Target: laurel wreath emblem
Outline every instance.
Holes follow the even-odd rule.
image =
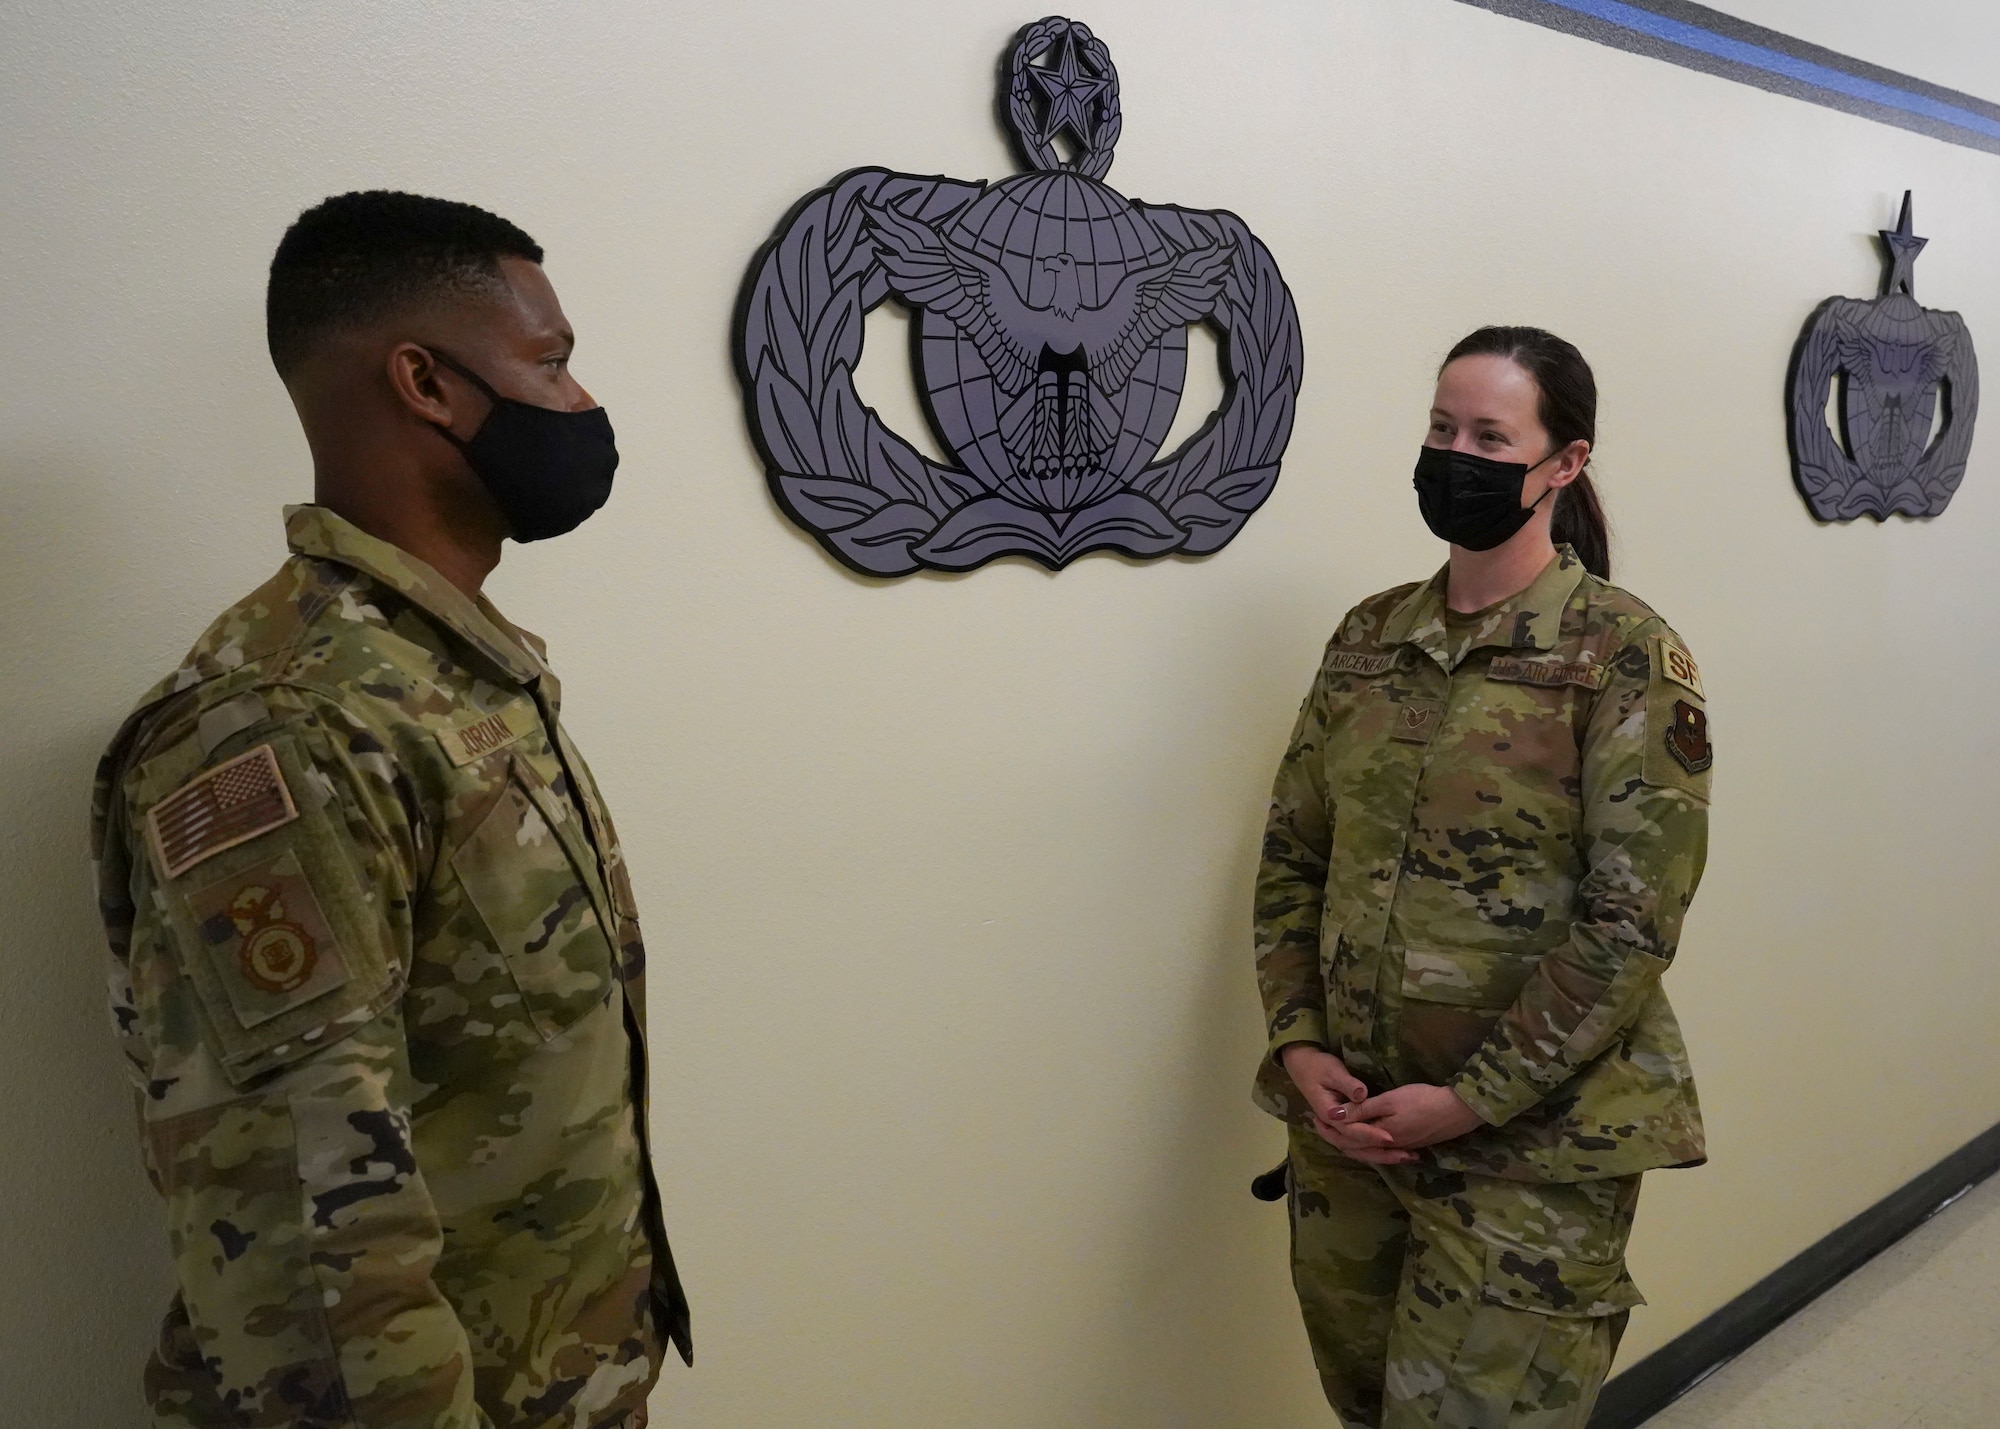
[[[1116,521],[1071,544],[1038,530],[995,530],[990,506],[969,532],[953,530],[952,518],[991,493],[971,472],[931,461],[885,425],[853,386],[868,312],[893,296],[862,208],[890,206],[930,224],[942,221],[984,192],[985,185],[871,169],[854,170],[802,199],[754,263],[738,310],[736,360],[755,432],[776,501],[838,559],[867,575],[897,576],[928,567],[964,571],[1008,550],[1058,569],[1088,550],[1111,548],[1139,556],[1212,554],[1230,539],[1273,489],[1304,366],[1296,307],[1268,250],[1235,214],[1139,204],[1133,206],[1179,247],[1228,244],[1235,259],[1211,320],[1220,329],[1226,390],[1220,409],[1178,451],[1145,467],[1132,481]]]
[[[1001,110],[1029,172],[993,185],[860,168],[803,197],[753,262],[738,305],[735,355],[751,428],[778,504],[843,563],[874,576],[968,569],[1004,555],[1023,555],[1054,569],[1101,548],[1143,558],[1219,551],[1270,493],[1293,422],[1303,363],[1297,310],[1268,250],[1235,214],[1133,202],[1104,183],[1123,124],[1117,72],[1106,45],[1083,23],[1052,15],[1021,29],[1001,72]],[[932,461],[883,423],[854,390],[868,313],[892,298],[922,316],[916,353],[930,421],[956,466]],[[1216,332],[1223,360],[1225,397],[1200,430],[1164,458],[1159,454],[1183,393],[1188,325]]]
[[[1042,130],[1035,113],[1030,59],[1066,36],[1073,36],[1089,68],[1110,80],[1097,105],[1096,123],[1090,142],[1072,167],[1088,177],[1102,180],[1112,164],[1114,147],[1122,130],[1122,113],[1116,77],[1107,46],[1085,26],[1053,15],[1024,28],[1008,59],[1008,124],[1025,158],[1037,169],[1054,169],[1062,165],[1060,157]]]

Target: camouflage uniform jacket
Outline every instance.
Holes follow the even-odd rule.
[[[292,556],[268,582],[222,616],[128,720],[101,763],[93,822],[114,1020],[136,1089],[147,1170],[166,1203],[178,1291],[145,1381],[158,1424],[456,1429],[612,1425],[643,1404],[668,1338],[688,1354],[687,1313],[665,1237],[646,1145],[643,952],[620,846],[594,782],[559,723],[559,688],[539,644],[415,559],[316,506],[286,511]]]
[[[1471,619],[1447,616],[1444,574],[1364,600],[1341,623],[1301,711],[1275,783],[1255,903],[1256,960],[1270,1043],[1255,1089],[1263,1109],[1300,1123],[1308,1113],[1276,1058],[1293,1041],[1325,1045],[1376,1092],[1415,1081],[1450,1086],[1488,1123],[1426,1153],[1439,1168],[1529,1180],[1577,1182],[1704,1160],[1700,1114],[1682,1037],[1661,985],[1704,863],[1711,760],[1699,674],[1677,635],[1636,598],[1589,574],[1566,546],[1527,590]]]

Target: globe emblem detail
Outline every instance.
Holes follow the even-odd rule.
[[[1008,59],[1007,116],[1030,171],[989,185],[858,170],[804,199],[754,266],[739,313],[737,357],[751,423],[779,504],[842,561],[872,575],[902,575],[926,567],[962,571],[1003,555],[1022,555],[1055,569],[1094,549],[1145,557],[1218,551],[1270,492],[1289,431],[1302,363],[1295,307],[1268,252],[1235,215],[1130,201],[1103,181],[1122,122],[1117,76],[1104,45],[1084,26],[1055,16],[1024,29]],[[933,463],[882,424],[852,391],[863,313],[884,300],[901,301],[916,317],[917,376],[931,423],[955,465]],[[1163,459],[1160,449],[1176,418],[1186,376],[1188,327],[1197,322],[1217,329],[1225,359],[1225,401],[1199,433]]]
[[[1830,297],[1813,312],[1794,351],[1788,397],[1788,432],[1795,482],[1814,515],[1822,521],[1939,516],[1954,495],[1968,463],[1978,404],[1978,368],[1970,332],[1959,313],[1925,308],[1914,299],[1914,262],[1928,240],[1913,233],[1911,195],[1905,192],[1897,229],[1880,231],[1885,267],[1880,296],[1871,300]]]

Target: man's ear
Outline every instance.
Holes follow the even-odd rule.
[[[388,354],[386,364],[389,383],[398,400],[411,415],[426,423],[453,429],[461,419],[472,416],[462,398],[455,406],[450,389],[440,377],[444,370],[428,350],[416,343],[405,341],[395,345]]]

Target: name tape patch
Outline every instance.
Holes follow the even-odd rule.
[[[1397,663],[1399,652],[1374,652],[1342,651],[1332,653],[1327,657],[1326,668],[1333,673],[1349,673],[1367,676],[1379,674],[1393,667]]]
[[[147,816],[148,833],[164,877],[173,880],[206,859],[291,822],[300,816],[271,746],[267,742],[206,771],[155,805]]]
[[[1488,678],[1500,681],[1551,687],[1573,685],[1592,690],[1601,690],[1609,676],[1604,665],[1590,662],[1576,662],[1570,663],[1502,658],[1493,659],[1488,670]]]
[[[516,700],[491,713],[459,727],[437,731],[436,738],[455,767],[462,767],[508,746],[536,727],[538,720],[527,701]]]
[[[1696,664],[1688,653],[1667,641],[1664,637],[1656,636],[1653,640],[1656,669],[1666,678],[1680,684],[1701,698],[1705,698]]]

